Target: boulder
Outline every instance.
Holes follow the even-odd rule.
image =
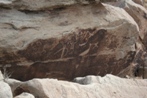
[[[0,98],[13,98],[13,97],[10,86],[6,83],[2,81],[0,81]]]
[[[29,92],[35,96],[37,98],[112,98],[112,96],[115,98],[142,98],[146,97],[147,89],[147,80],[135,79],[125,79],[121,78],[111,75],[106,75],[105,77],[95,76],[88,76],[86,79],[85,77],[77,78],[77,83],[70,82],[64,81],[60,81],[53,79],[35,79],[24,82],[20,87],[21,88],[25,91]],[[78,84],[79,81],[88,81],[92,79],[97,81],[92,81],[85,84],[86,83],[82,84],[83,83]]]
[[[13,96],[20,94],[21,91],[17,92],[15,92],[17,88],[18,90],[19,86],[23,83],[22,82],[14,79],[8,78],[9,79],[5,79],[5,83],[9,84],[9,85],[11,88],[11,90],[13,94]]]
[[[139,34],[142,41],[143,39],[143,42],[146,38],[145,39],[146,35],[147,27],[146,29],[147,22],[146,24],[147,20],[147,15],[146,17],[147,10],[142,6],[136,3],[131,0],[121,0],[123,1],[118,1],[120,2],[118,6],[124,8],[131,17],[135,20],[139,27],[139,32],[140,30]]]
[[[96,75],[101,75],[103,76],[108,73],[114,74],[116,75],[122,70],[130,65],[134,58],[136,49],[135,44],[138,39],[139,35],[139,29],[137,24],[131,16],[123,9],[106,4],[98,3],[85,5],[76,5],[68,6],[61,8],[50,9],[42,11],[33,11],[1,8],[0,19],[0,62],[1,66],[10,65],[7,69],[12,74],[11,76],[19,80],[28,80],[36,77],[41,78],[47,77],[52,78],[56,78],[66,80],[71,80],[77,76]]]
[[[138,35],[139,40],[137,41],[136,42],[136,52],[133,62],[129,65],[134,67],[133,70],[138,70],[137,74],[135,75],[139,76],[142,76],[143,78],[147,77],[145,75],[145,67],[147,67],[147,63],[145,63],[146,61],[147,55],[146,51],[147,47],[147,27],[146,29],[147,22],[147,18],[146,16],[147,12],[146,8],[145,8],[139,4],[142,2],[143,4],[143,1],[141,0],[121,0],[119,1],[114,5],[120,7],[124,9],[125,9],[126,12],[135,20],[139,27],[139,37]],[[127,68],[125,71],[128,70]]]
[[[23,93],[19,95],[13,98],[36,98],[31,94],[27,93]]]

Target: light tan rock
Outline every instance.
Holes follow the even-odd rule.
[[[132,16],[134,20],[135,20],[139,27],[140,31],[139,33],[142,40],[145,39],[147,28],[146,29],[147,22],[146,24],[147,19],[146,15],[147,11],[144,7],[136,3],[131,0],[121,0],[123,1],[119,1],[121,2],[119,6],[125,9],[128,13],[128,15],[129,13],[131,17]]]
[[[36,98],[31,94],[27,93],[23,93],[19,95],[13,98]]]
[[[0,80],[1,82],[4,78],[2,73],[0,69]]]
[[[87,83],[89,84],[85,84],[81,85],[76,83],[64,81],[60,81],[53,79],[34,79],[26,82],[20,87],[22,88],[27,90],[38,98],[112,98],[112,96],[115,98],[142,98],[146,97],[147,89],[147,82],[146,80],[136,79],[125,79],[110,75],[108,75],[104,77],[94,76],[88,76],[88,78],[81,78],[80,81],[89,81],[89,78],[91,81],[91,78],[98,81],[92,81]]]
[[[13,98],[13,97],[10,86],[6,83],[2,81],[0,81],[0,98]]]
[[[14,96],[15,96],[17,92],[14,91],[22,84],[22,82],[14,79],[8,78],[9,79],[5,79],[5,83],[6,81],[7,85],[8,83],[11,88],[11,90]]]
[[[147,27],[146,29],[147,21],[147,16],[146,18],[147,14],[146,16],[147,11],[146,8],[139,4],[137,3],[142,2],[144,1],[140,0],[121,0],[117,2],[116,5],[117,6],[118,6],[126,10],[127,13],[135,20],[139,27],[139,37],[138,35],[139,40],[137,41],[136,42],[136,53],[133,61],[130,65],[130,66],[134,66],[133,70],[138,70],[138,72],[134,74],[140,74],[138,75],[144,78],[145,78],[145,73],[144,71],[145,69],[142,70],[142,68],[140,69],[139,67],[147,67],[147,64],[145,64],[146,60],[145,59],[147,56],[146,52],[147,46],[147,39],[146,41],[147,37],[146,38],[147,34]],[[127,68],[126,70],[128,70]]]
[[[28,10],[32,11],[43,10],[51,8],[55,8],[67,6],[78,4],[87,4],[95,2],[93,3],[99,3],[100,0],[93,0],[95,1],[87,0],[41,0],[43,1],[35,0],[1,0],[0,3],[0,5],[6,7],[11,8],[15,8],[21,10]]]
[[[21,10],[28,10],[32,11],[43,10],[53,8],[64,7],[73,5],[78,4],[86,4],[95,3],[99,3],[100,1],[103,2],[114,2],[118,0],[41,0],[43,1],[35,0],[1,0],[0,3],[0,5],[6,7],[11,8],[15,8]]]

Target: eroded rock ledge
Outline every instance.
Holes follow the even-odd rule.
[[[141,98],[146,97],[147,87],[147,80],[137,79],[126,79],[120,78],[109,74],[103,77],[97,76],[92,76],[92,75],[84,77],[79,77],[74,79],[74,82],[70,82],[53,79],[35,79],[24,82],[17,81],[13,79],[7,79],[6,81],[10,86],[11,87],[14,98],[38,98],[57,98],[61,97],[68,98],[95,98],[112,98],[112,96],[115,97],[119,98],[120,96],[123,98]],[[1,93],[5,93],[6,92],[0,91]],[[11,98],[13,97],[8,97]]]

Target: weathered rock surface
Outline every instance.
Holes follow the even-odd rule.
[[[73,5],[76,4],[84,4],[99,3],[100,1],[103,2],[115,2],[118,0],[42,0],[41,2],[37,0],[1,0],[0,3],[1,6],[3,7],[10,8],[14,8],[20,10],[24,10],[35,11],[48,9],[52,8],[51,9],[60,7]]]
[[[10,86],[6,83],[2,81],[0,81],[0,98],[13,98],[13,97]]]
[[[144,5],[144,0],[131,0],[138,4],[143,5]]]
[[[4,79],[2,72],[0,70],[0,81]]]
[[[76,83],[69,82],[65,81],[60,81],[53,79],[35,79],[24,82],[23,83],[20,87],[24,91],[26,91],[32,94],[37,98],[113,98],[111,97],[118,98],[145,98],[147,97],[146,92],[147,94],[147,80],[135,79],[125,79],[121,78],[111,75],[106,75],[105,77],[95,76],[89,76],[81,78],[76,78]],[[80,82],[80,84],[76,84],[79,82]],[[81,85],[82,84],[84,85]]]
[[[57,8],[52,10],[48,9],[43,11],[39,11],[37,12],[24,10],[22,11],[15,9],[7,9],[1,8],[0,19],[0,63],[3,66],[8,65],[9,67],[7,70],[12,73],[12,77],[21,80],[26,80],[31,79],[35,77],[42,78],[46,77],[62,79],[71,80],[75,77],[79,76],[83,76],[91,74],[96,75],[104,75],[108,73],[111,73],[116,75],[122,70],[130,65],[134,58],[136,49],[134,44],[138,41],[139,33],[139,29],[137,24],[131,16],[125,11],[123,9],[106,4],[98,4],[80,5],[75,5]]]
[[[142,40],[145,40],[145,38],[147,31],[146,24],[147,26],[147,16],[146,18],[147,11],[144,7],[138,4],[137,4],[131,0],[124,0],[120,1],[120,2],[118,6],[122,7],[123,8],[127,11],[129,15],[133,17],[134,21],[135,20],[139,27],[140,32],[139,33],[140,36]]]
[[[0,74],[0,98],[61,98],[113,98],[111,97],[120,98],[147,98],[147,80],[137,79],[125,79],[116,77],[111,75],[106,75],[109,73],[123,77],[129,77],[139,76],[145,78],[147,77],[147,36],[147,10],[143,7],[145,0],[72,0],[21,0],[0,0],[0,67],[3,71],[4,75]],[[53,79],[47,79],[49,78],[55,78],[65,80],[73,80],[73,82],[61,81]],[[8,79],[9,73],[13,73],[11,75],[14,79]],[[16,79],[23,80],[30,80],[25,82],[17,81]],[[108,4],[100,3],[102,2],[106,2]],[[91,76],[93,75],[101,75],[99,76]],[[39,78],[47,78],[45,79],[37,79]],[[100,77],[105,75],[107,76],[104,77]],[[87,77],[80,77],[85,76]]]
[[[18,93],[15,92],[16,89],[23,83],[22,82],[14,79],[10,79],[10,78],[9,79],[5,79],[5,83],[7,83],[11,88],[12,93],[13,93],[14,97],[15,95],[18,95]],[[19,94],[20,94],[20,93]]]
[[[115,6],[120,7],[124,9],[125,9],[126,12],[135,20],[139,27],[139,37],[138,35],[139,40],[140,41],[136,42],[136,53],[132,62],[130,65],[130,67],[128,67],[121,72],[129,72],[131,68],[132,65],[133,69],[131,70],[136,70],[138,71],[134,74],[138,76],[139,75],[143,76],[143,78],[146,78],[146,74],[147,74],[145,70],[146,70],[147,65],[146,61],[147,56],[146,51],[147,47],[146,40],[147,30],[146,26],[147,24],[147,20],[146,15],[147,11],[143,6],[145,1],[143,0],[121,0],[112,4]],[[120,71],[121,77],[122,75]]]
[[[144,7],[147,8],[147,0],[144,0]]]
[[[27,93],[23,93],[19,95],[13,98],[36,98],[31,94]]]
[[[99,3],[100,0],[43,0],[40,2],[37,0],[1,0],[0,2],[1,6],[8,8],[15,8],[21,10],[26,10],[35,11],[42,10],[50,8],[57,8],[61,6],[61,7],[66,6],[72,5],[75,4],[87,4],[95,2],[95,3]],[[103,1],[105,0],[101,0]]]

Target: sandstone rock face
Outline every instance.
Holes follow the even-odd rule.
[[[133,78],[131,77],[138,76],[141,78],[147,78],[147,29],[146,27],[147,23],[147,11],[144,7],[146,0],[0,0],[0,69],[4,74],[3,76],[0,70],[0,98],[114,98],[147,98],[147,80]],[[129,78],[130,79],[123,79],[109,74],[116,75]],[[19,81],[14,79],[26,81],[26,82]],[[13,79],[9,79],[9,74]],[[64,81],[62,80],[68,80],[73,82]],[[50,78],[58,78],[56,79],[48,79]],[[93,76],[98,75],[100,76]],[[43,78],[45,79],[38,79]]]
[[[87,4],[95,2],[93,3],[99,3],[100,0],[41,0],[43,1],[39,2],[39,0],[1,0],[0,2],[1,6],[8,8],[13,8],[21,10],[29,10],[33,11],[44,10],[50,8],[57,8],[61,6],[61,7],[63,6],[67,6],[75,4]],[[105,1],[103,0],[101,0],[101,1]]]
[[[0,81],[0,98],[13,98],[13,97],[10,86],[6,83],[2,81]]]
[[[31,79],[35,77],[42,78],[46,77],[62,79],[71,80],[75,77],[79,76],[83,76],[91,74],[94,75],[104,75],[110,73],[117,75],[120,71],[129,66],[133,59],[136,51],[135,44],[137,42],[139,35],[139,29],[137,24],[131,16],[127,12],[120,8],[105,4],[98,3],[85,5],[77,4],[79,5],[74,4],[70,6],[65,6],[53,9],[46,9],[42,11],[32,11],[32,8],[37,10],[41,8],[33,7],[28,10],[18,10],[14,2],[13,9],[8,9],[4,8],[8,5],[2,2],[3,8],[1,8],[0,19],[0,64],[3,66],[9,66],[7,70],[12,73],[12,77],[21,80],[26,80]],[[10,8],[13,4],[10,3]],[[25,0],[24,2],[29,2]]]
[[[60,81],[53,79],[35,79],[24,82],[24,83],[19,87],[25,91],[29,92],[35,96],[37,98],[113,98],[111,97],[118,98],[146,98],[147,88],[147,80],[135,79],[125,79],[121,78],[111,75],[106,75],[105,77],[95,76],[89,76],[81,78],[76,78],[77,81],[74,82],[78,82],[76,83],[75,83],[64,81]],[[80,84],[77,84],[79,82],[80,80]],[[84,85],[81,85],[82,84]]]
[[[100,1],[103,2],[115,2],[118,0],[42,0],[40,3],[39,0],[1,0],[0,3],[1,6],[4,7],[9,8],[13,8],[21,10],[29,10],[33,11],[44,10],[49,8],[53,9],[51,8],[56,8],[66,6],[77,4],[86,4],[95,3],[99,3]]]

